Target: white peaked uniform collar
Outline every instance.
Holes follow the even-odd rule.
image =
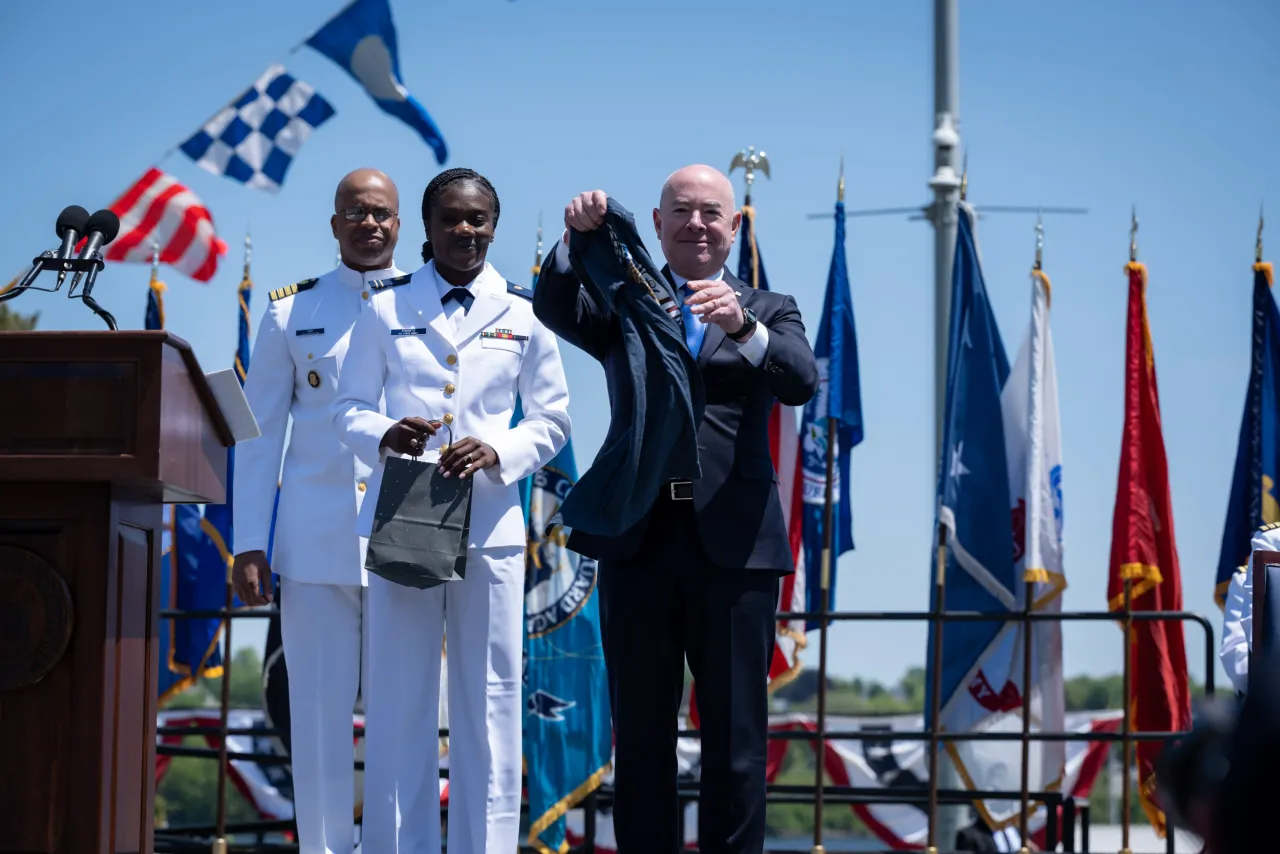
[[[459,346],[481,331],[509,308],[512,298],[507,294],[506,281],[488,261],[473,281],[467,286],[475,298],[455,334],[445,316],[441,300],[452,287],[437,274],[433,258],[415,273],[411,285],[411,297],[417,309],[442,336]]]
[[[338,281],[345,287],[349,289],[358,289],[366,286],[369,282],[392,278],[402,274],[396,267],[393,260],[391,267],[381,270],[361,272],[348,267],[345,263],[340,263],[336,269]]]

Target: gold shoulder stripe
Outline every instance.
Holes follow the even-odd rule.
[[[412,278],[412,274],[407,274],[389,279],[372,281],[369,284],[370,289],[377,290],[403,285],[409,283]]]
[[[268,295],[269,300],[273,302],[313,288],[319,279],[311,278],[281,288],[270,291]]]
[[[1259,528],[1259,532],[1265,532],[1273,530],[1280,529],[1280,522],[1273,522],[1265,525]]]

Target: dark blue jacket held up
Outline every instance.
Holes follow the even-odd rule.
[[[697,480],[700,475],[697,434],[704,407],[703,378],[687,346],[674,289],[650,257],[638,233],[632,214],[610,197],[604,223],[592,232],[570,232],[569,263],[581,284],[598,305],[609,307],[614,313],[629,371],[609,375],[610,425],[602,447],[550,522],[592,535],[611,537],[624,533],[646,517],[663,483],[673,480]]]

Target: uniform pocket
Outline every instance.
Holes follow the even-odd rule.
[[[504,351],[518,356],[522,354],[524,346],[526,342],[518,340],[503,338],[480,338],[481,348],[490,351]]]

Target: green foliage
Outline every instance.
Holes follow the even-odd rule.
[[[7,304],[0,303],[0,332],[9,331],[29,331],[36,328],[39,313],[24,315],[11,310]]]

